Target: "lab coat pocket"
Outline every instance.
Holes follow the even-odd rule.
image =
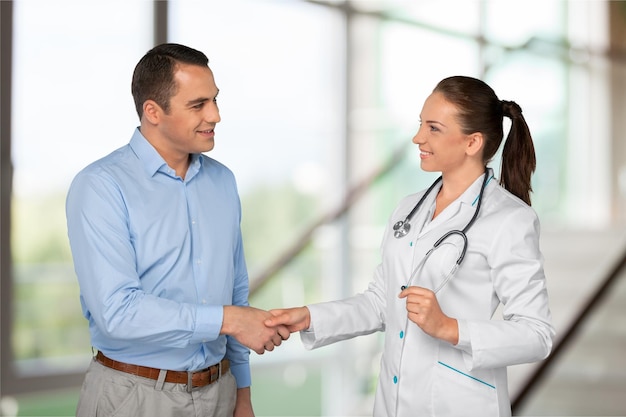
[[[435,368],[433,386],[433,408],[436,416],[479,416],[483,417],[498,416],[499,412],[494,372],[490,369],[476,370],[470,371],[466,369],[461,352],[451,347],[440,345],[438,358]]]

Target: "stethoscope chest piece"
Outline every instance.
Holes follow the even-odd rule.
[[[409,233],[411,226],[409,222],[405,220],[401,220],[401,221],[396,222],[393,227],[394,233],[394,237],[396,238],[400,238],[405,236]]]

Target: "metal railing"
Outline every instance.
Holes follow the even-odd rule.
[[[555,344],[550,355],[544,361],[543,360],[529,377],[521,390],[512,402],[512,410],[514,415],[521,410],[528,401],[531,396],[548,375],[548,371],[554,367],[560,358],[567,350],[575,340],[579,330],[582,328],[585,322],[604,300],[609,290],[622,275],[626,270],[626,250],[625,248],[620,257],[611,268],[596,290],[590,297]]]
[[[250,281],[250,295],[256,293],[261,287],[299,255],[311,242],[314,234],[317,229],[338,219],[348,211],[358,199],[362,197],[366,192],[374,183],[382,178],[400,163],[407,153],[406,149],[409,145],[404,143],[394,151],[389,161],[373,171],[348,190],[344,199],[340,205],[334,209],[322,215],[316,220],[303,232],[278,257],[261,272]]]

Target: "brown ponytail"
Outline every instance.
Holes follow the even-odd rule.
[[[443,93],[447,101],[455,105],[458,111],[458,121],[465,134],[480,132],[485,139],[483,154],[483,161],[486,166],[494,156],[499,148],[503,138],[503,117],[507,115],[512,121],[511,128],[506,140],[502,155],[501,174],[500,184],[510,192],[530,205],[531,176],[536,167],[535,151],[529,129],[523,116],[521,108],[515,102],[499,100],[492,88],[482,81],[474,78],[462,76],[453,76],[440,81],[433,91]]]
[[[512,101],[502,101],[503,115],[509,117],[512,122],[511,127],[504,145],[502,156],[501,175],[500,183],[509,191],[530,205],[531,204],[530,193],[532,191],[531,182],[531,176],[536,167],[536,159],[534,147],[529,129],[519,105]]]

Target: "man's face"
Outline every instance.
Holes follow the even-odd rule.
[[[216,86],[212,72],[209,68],[195,65],[179,64],[174,74],[174,80],[177,86],[176,92],[170,99],[170,107],[168,113],[163,113],[157,127],[160,133],[161,138],[159,146],[161,152],[165,152],[171,157],[184,156],[193,153],[209,152],[214,146],[214,129],[217,123],[221,120],[216,99],[219,91]]]

